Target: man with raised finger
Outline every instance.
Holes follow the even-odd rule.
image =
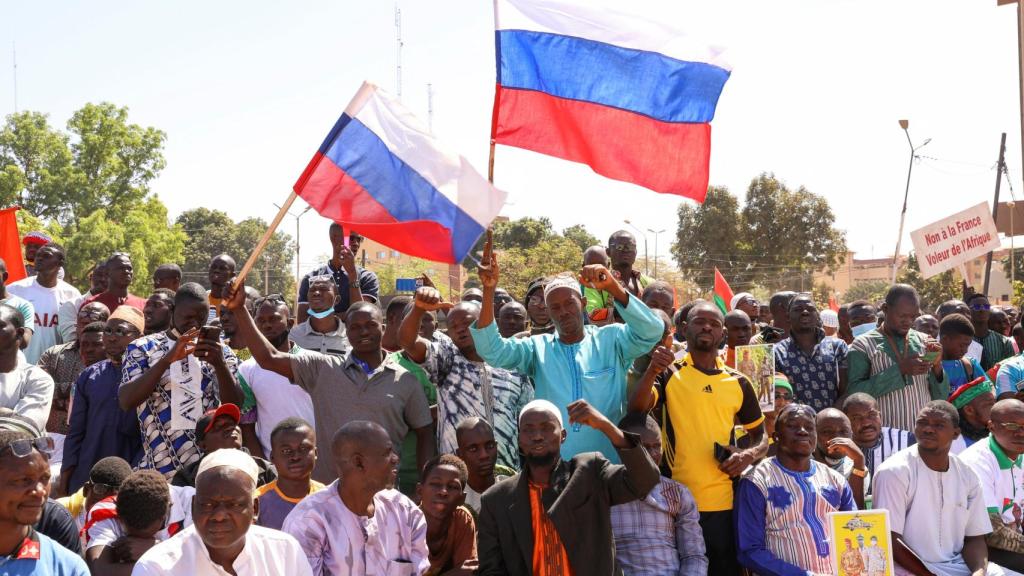
[[[565,407],[578,400],[585,400],[610,420],[617,421],[626,415],[626,374],[633,361],[660,341],[664,331],[663,321],[638,298],[624,289],[606,267],[599,265],[584,266],[578,277],[562,275],[551,278],[544,290],[545,302],[556,328],[555,334],[536,335],[526,338],[502,338],[494,320],[492,304],[500,275],[489,231],[484,253],[484,264],[478,268],[484,292],[480,316],[470,331],[477,352],[490,366],[515,370],[531,378],[535,385],[535,397],[551,401],[562,410],[563,419],[569,419]],[[607,437],[596,430],[570,425],[560,451],[565,459],[583,452],[597,451],[616,463],[619,457]],[[586,301],[581,292],[580,284],[612,294],[615,308],[625,323],[598,327],[584,324]]]

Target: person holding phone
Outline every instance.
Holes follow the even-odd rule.
[[[310,311],[309,291],[312,279],[325,276],[332,278],[337,288],[337,300],[334,306],[334,313],[342,317],[351,304],[361,301],[378,302],[379,280],[375,273],[356,265],[356,256],[363,240],[362,236],[355,232],[350,231],[347,237],[342,226],[337,223],[331,223],[329,230],[329,236],[333,251],[332,257],[327,263],[304,276],[299,286],[297,320],[300,324],[311,316]]]
[[[118,390],[119,404],[123,410],[136,410],[142,430],[144,452],[139,468],[156,469],[170,480],[174,474],[200,458],[195,431],[196,424],[206,411],[217,408],[222,402],[241,405],[242,393],[237,382],[238,359],[230,349],[220,341],[220,328],[204,325],[208,317],[209,307],[206,290],[198,283],[185,283],[175,294],[171,329],[146,336],[130,343],[124,353],[122,382]]]

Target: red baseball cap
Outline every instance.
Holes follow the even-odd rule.
[[[237,425],[240,421],[240,410],[238,406],[234,404],[227,403],[219,406],[218,408],[207,411],[197,422],[195,430],[197,441],[201,441],[212,428],[216,420],[221,416],[229,416]]]

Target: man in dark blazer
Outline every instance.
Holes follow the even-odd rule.
[[[523,472],[496,484],[484,493],[478,523],[478,551],[480,576],[567,576],[571,575],[608,576],[622,574],[615,561],[609,507],[643,498],[659,481],[659,471],[640,443],[639,435],[623,432],[583,399],[567,406],[571,426],[585,425],[605,433],[618,453],[624,465],[613,465],[598,452],[580,454],[567,461],[560,459],[560,447],[567,435],[558,408],[546,400],[534,400],[520,411],[518,441],[524,464]]]

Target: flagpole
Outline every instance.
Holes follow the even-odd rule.
[[[241,284],[252,269],[282,220],[298,196],[293,190],[289,197],[281,206],[277,214],[270,224],[262,237],[259,241],[241,270],[236,276],[235,282],[235,286]]]
[[[488,170],[488,180],[492,185],[494,182],[494,169],[495,147],[495,140],[491,138],[490,143],[489,153]]]

